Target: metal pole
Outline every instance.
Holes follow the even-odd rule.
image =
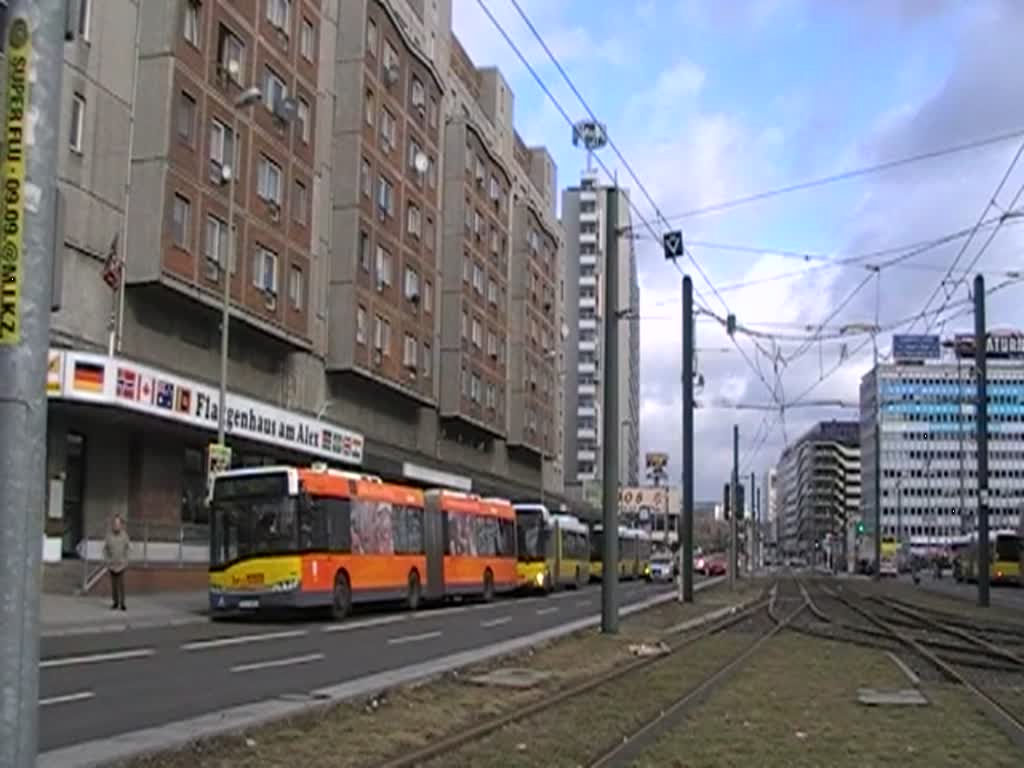
[[[3,171],[4,205],[0,252],[0,360],[4,374],[0,379],[0,423],[3,427],[0,443],[0,767],[31,768],[36,764],[38,713],[39,612],[47,447],[47,397],[44,385],[48,356],[54,249],[63,246],[63,236],[55,236],[63,54],[66,25],[65,3],[12,0],[7,16]]]
[[[128,165],[123,198],[123,221],[120,242],[120,277],[117,296],[116,323],[114,334],[115,343],[112,351],[120,352],[123,346],[123,334],[127,271],[129,212],[131,194],[132,162],[136,122],[135,115],[137,96],[138,73],[140,64],[141,16],[141,4],[137,6],[133,54],[132,92],[129,115],[129,129],[127,147]]]
[[[222,292],[220,370],[217,418],[218,430],[218,444],[224,447],[226,438],[226,401],[229,355],[229,343],[231,268],[232,259],[235,249],[234,223],[236,182],[238,171],[236,160],[239,156],[238,141],[238,117],[236,109],[232,118],[232,145],[231,172],[229,182],[229,195],[227,228],[228,232],[228,245],[225,263],[221,269],[223,283]]]
[[[604,308],[604,340],[603,433],[605,437],[603,448],[603,528],[602,633],[613,634],[618,632],[618,522],[617,515],[618,493],[618,441],[613,438],[619,421],[618,404],[618,310],[619,306],[618,285],[618,188],[613,186],[606,190],[606,242]]]
[[[729,549],[728,580],[730,589],[735,589],[736,569],[738,560],[737,555],[737,533],[738,529],[737,520],[739,512],[739,425],[733,425],[733,465],[731,483],[731,500],[732,512],[730,516],[730,540]]]
[[[693,602],[693,538],[694,492],[694,361],[693,285],[690,276],[684,276],[682,283],[683,301],[682,366],[682,482],[683,506],[681,520],[681,546],[682,562],[680,568],[680,601],[689,603]]]
[[[873,465],[874,483],[873,487],[874,507],[874,565],[873,580],[880,580],[881,556],[882,517],[881,510],[881,425],[881,379],[879,367],[877,339],[877,329],[872,333],[873,353],[873,366],[875,390],[874,413],[875,420],[874,429],[874,448]]]
[[[902,511],[902,481],[903,477],[902,473],[897,478],[896,482],[897,500],[897,540],[902,552],[903,538]]]
[[[751,506],[749,519],[750,533],[750,539],[748,549],[748,570],[752,571],[755,567],[755,563],[754,559],[755,555],[757,530],[756,532],[756,497],[755,474],[752,470],[750,477],[750,494],[749,498]]]
[[[957,361],[958,385],[958,414],[959,456],[959,496],[960,518],[960,534],[967,533],[966,514],[966,503],[965,499],[966,493],[965,473],[964,412],[964,390],[963,385],[962,362],[954,340],[954,351]]]
[[[977,473],[979,567],[978,572],[978,605],[984,607],[989,607],[990,553],[988,507],[988,455],[987,362],[987,334],[985,310],[985,288],[983,275],[978,274],[974,282],[975,324],[975,365],[977,382],[976,387]]]

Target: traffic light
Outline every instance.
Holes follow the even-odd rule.
[[[865,530],[865,526],[863,521],[858,521],[856,524],[856,534],[859,536],[864,534]]]
[[[727,331],[728,335],[733,336],[736,330],[736,315],[731,313],[727,315]]]
[[[724,484],[723,491],[723,501],[724,519],[729,521],[731,512],[731,484],[727,482]]]
[[[737,520],[744,520],[745,500],[745,487],[741,482],[737,487]]]

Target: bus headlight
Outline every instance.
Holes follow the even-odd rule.
[[[535,578],[536,584],[543,587],[545,579],[545,574],[542,572],[538,572]]]

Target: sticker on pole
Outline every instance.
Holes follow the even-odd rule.
[[[3,132],[5,144],[2,167],[3,193],[3,229],[0,244],[0,345],[15,345],[20,342],[21,288],[24,278],[23,249],[26,161],[26,124],[29,102],[29,87],[28,76],[31,47],[31,36],[27,21],[21,17],[11,21],[8,33],[5,104],[6,110]]]
[[[207,463],[207,501],[210,502],[213,497],[214,483],[218,475],[229,470],[231,466],[232,452],[231,448],[217,443],[212,443],[208,445]]]

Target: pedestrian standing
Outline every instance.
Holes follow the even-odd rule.
[[[130,540],[124,526],[120,515],[116,514],[113,519],[104,544],[104,553],[108,571],[110,575],[112,599],[112,610],[126,610],[125,603],[125,596],[124,577],[130,552]]]

